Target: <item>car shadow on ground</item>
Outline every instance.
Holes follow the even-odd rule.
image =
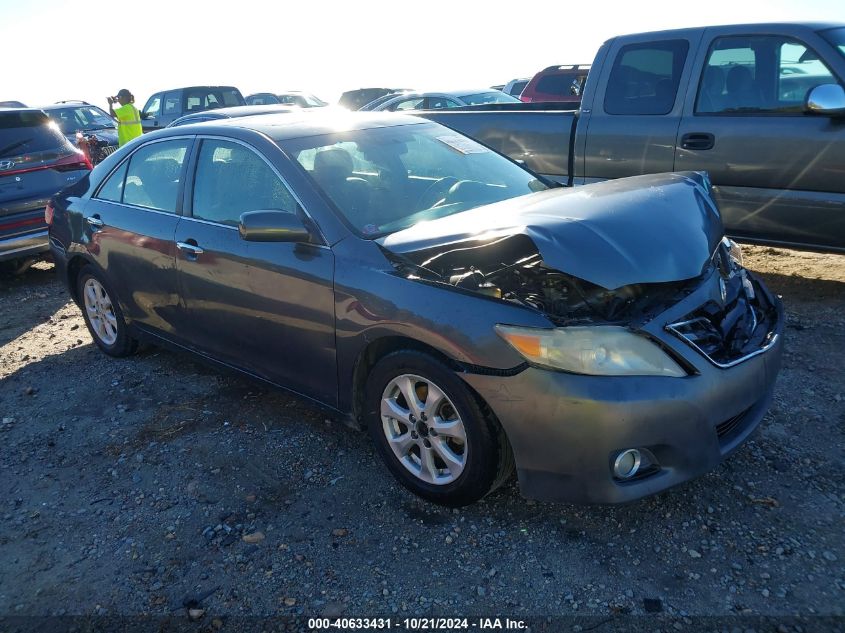
[[[17,338],[34,327],[46,321],[71,300],[64,287],[56,283],[55,268],[50,264],[43,262],[32,267],[22,275],[0,277],[0,333],[0,347]]]

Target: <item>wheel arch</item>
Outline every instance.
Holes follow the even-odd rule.
[[[461,367],[459,363],[434,347],[416,339],[399,335],[389,335],[381,337],[370,342],[363,348],[356,358],[353,368],[351,403],[352,413],[352,419],[356,427],[363,429],[364,425],[362,419],[364,404],[364,395],[366,380],[371,370],[380,360],[393,352],[411,350],[426,353],[442,362],[448,367],[456,371],[460,371]]]

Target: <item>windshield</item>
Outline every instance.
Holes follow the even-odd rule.
[[[840,55],[845,56],[845,27],[841,28],[837,28],[823,31],[820,34],[839,51]]]
[[[475,94],[464,95],[459,98],[467,105],[480,105],[492,103],[519,103],[520,100],[512,96],[499,91],[492,91]]]
[[[79,106],[56,109],[49,109],[48,114],[59,126],[64,135],[69,135],[73,134],[77,131],[89,131],[115,127],[115,121],[103,111],[96,107],[92,106],[77,107]]]
[[[282,149],[293,156],[354,229],[364,237],[373,238],[407,228],[419,222],[436,219],[484,205],[521,196],[548,188],[534,175],[500,155],[470,139],[437,124],[415,124],[400,126],[342,132],[279,142]]]

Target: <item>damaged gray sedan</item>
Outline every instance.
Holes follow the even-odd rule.
[[[569,189],[554,187],[506,158],[442,126],[413,118],[353,113],[297,113],[205,123],[146,135],[109,157],[82,182],[61,193],[48,209],[52,253],[100,349],[113,356],[130,355],[140,338],[184,350],[309,398],[369,432],[390,472],[408,489],[433,502],[455,506],[473,503],[506,481],[516,469],[524,496],[548,500],[617,504],[658,492],[709,471],[753,433],[769,405],[781,357],[783,317],[780,301],[743,267],[739,247],[725,238],[706,176],[695,173],[646,176]]]

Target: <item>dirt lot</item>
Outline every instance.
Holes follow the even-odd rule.
[[[582,507],[526,502],[513,483],[473,507],[455,512],[427,505],[397,486],[377,459],[367,439],[293,399],[242,378],[223,375],[176,354],[152,348],[129,360],[108,359],[94,348],[78,310],[45,263],[16,280],[0,283],[0,615],[184,614],[187,605],[207,623],[217,616],[285,614],[332,615],[606,615],[615,613],[692,615],[844,615],[845,601],[845,257],[746,246],[746,263],[784,298],[788,313],[785,365],[778,384],[775,404],[756,437],[708,476],[654,498],[623,507]]]

